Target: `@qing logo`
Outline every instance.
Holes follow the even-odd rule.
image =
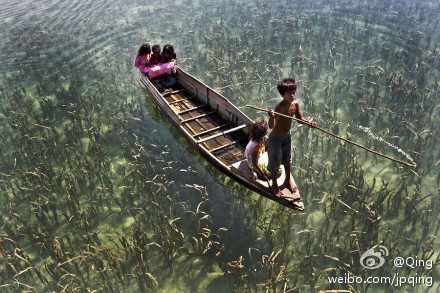
[[[360,263],[364,268],[369,269],[375,269],[379,268],[383,266],[385,262],[385,260],[384,256],[388,256],[389,254],[388,249],[384,246],[380,245],[377,252],[372,248],[364,252],[360,259]]]

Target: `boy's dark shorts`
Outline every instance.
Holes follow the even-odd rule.
[[[280,166],[282,164],[284,165],[290,163],[292,159],[291,154],[291,133],[285,136],[276,136],[270,135],[267,141],[268,163],[267,170],[273,174],[277,174]]]

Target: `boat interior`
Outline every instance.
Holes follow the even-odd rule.
[[[201,144],[224,164],[228,167],[237,162],[243,160],[245,147],[248,141],[248,125],[243,124],[237,125],[232,113],[222,112],[215,102],[199,94],[197,90],[188,89],[188,86],[180,84],[173,88],[172,87],[161,93],[163,98],[179,119],[181,127],[190,134],[197,143]]]

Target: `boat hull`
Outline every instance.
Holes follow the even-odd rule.
[[[254,181],[252,177],[252,173],[244,157],[244,150],[249,139],[249,129],[254,122],[226,98],[178,67],[175,75],[178,84],[160,93],[149,79],[142,75],[140,80],[142,84],[152,96],[155,102],[189,142],[191,146],[204,156],[208,161],[212,163],[221,171],[239,183],[263,196],[299,211],[304,211],[304,204],[298,190],[292,193],[283,184],[285,177],[284,169],[277,181],[283,194],[280,198],[273,194],[268,182],[260,180]],[[267,160],[267,154],[263,153],[260,158],[261,162]],[[290,179],[294,182],[292,175]]]

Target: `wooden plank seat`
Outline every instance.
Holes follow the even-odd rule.
[[[187,97],[180,99],[170,102],[169,101],[169,105],[171,105],[185,101],[188,101],[193,99],[196,97]]]
[[[214,131],[222,129],[232,124],[230,123],[225,123],[225,124],[214,127],[200,132],[194,134],[193,137],[193,138],[197,138],[196,137],[204,135]]]
[[[227,130],[210,136],[199,140],[196,142],[199,144],[207,141],[218,137],[223,136],[229,133],[240,130],[248,126],[244,124]]]
[[[213,111],[212,111],[207,113],[206,113],[196,116],[180,121],[181,124],[187,123],[204,117],[211,115],[217,112]]]
[[[208,135],[212,132],[219,131],[219,127],[225,127],[232,124],[226,120],[216,113],[193,121],[191,121],[182,125],[184,128],[190,131],[191,135],[197,135],[195,134],[203,135],[201,134]],[[185,118],[190,118],[189,116]],[[188,115],[193,112],[190,112]]]
[[[188,100],[170,105],[170,107],[174,112],[177,115],[181,115],[181,116],[192,111],[202,108],[201,106],[204,106],[205,104],[195,102],[190,102]],[[195,115],[190,115],[193,116]]]
[[[210,150],[208,151],[212,153],[222,149],[233,145],[239,143],[244,140],[248,138],[244,137],[242,138],[241,138],[237,140],[232,141],[224,145],[222,145],[218,147],[212,149],[208,149]]]
[[[162,95],[164,98],[169,96],[175,94],[183,92],[187,92],[186,91],[185,89],[181,89],[173,91],[169,92],[166,92]]]
[[[184,110],[181,111],[176,114],[181,115],[182,115],[192,111],[197,110],[204,107],[208,106],[209,105],[205,104],[203,105],[202,105],[191,108]]]

